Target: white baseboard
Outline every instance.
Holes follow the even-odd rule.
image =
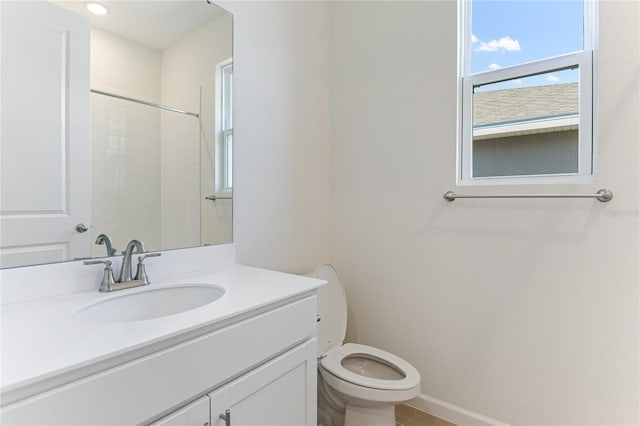
[[[508,424],[482,415],[424,394],[420,394],[418,397],[406,403],[409,406],[460,426],[509,426]]]

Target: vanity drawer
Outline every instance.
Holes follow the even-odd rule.
[[[224,384],[292,347],[315,336],[317,301],[316,296],[311,296],[266,312],[177,345],[87,377],[4,407],[0,419],[3,424],[63,424],[68,425],[111,424],[139,424],[172,410]]]

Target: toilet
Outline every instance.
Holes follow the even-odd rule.
[[[318,295],[318,425],[329,426],[395,426],[395,415],[394,406],[414,398],[421,392],[419,372],[408,362],[386,351],[369,346],[351,343],[344,343],[347,321],[347,304],[345,291],[332,265],[323,262],[311,276],[328,281],[328,285],[319,288]]]

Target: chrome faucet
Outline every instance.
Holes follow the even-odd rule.
[[[107,255],[108,257],[113,256],[116,254],[117,250],[113,245],[113,243],[111,239],[108,235],[103,233],[103,234],[98,235],[97,240],[96,238],[95,244],[100,245],[105,245],[106,247]]]
[[[126,247],[125,251],[122,253],[123,257],[119,279],[119,282],[127,282],[132,280],[132,276],[131,265],[133,252],[134,248],[138,254],[146,252],[145,245],[140,241],[135,239],[130,241]]]
[[[115,281],[112,268],[112,262],[109,260],[99,260],[85,261],[84,265],[105,264],[103,276],[99,291],[102,292],[108,292],[150,284],[150,282],[145,269],[144,260],[149,257],[156,257],[161,255],[161,253],[153,253],[147,254],[144,244],[140,241],[135,239],[130,241],[123,253],[123,257],[119,279]],[[134,251],[139,254],[145,253],[145,255],[138,257],[138,263],[136,277],[132,278],[131,264]]]

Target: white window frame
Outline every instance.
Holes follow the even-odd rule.
[[[508,67],[471,74],[471,6],[472,0],[459,0],[458,7],[459,27],[458,50],[459,54],[458,79],[458,104],[457,185],[468,185],[578,183],[594,182],[596,173],[595,108],[595,68],[597,53],[597,0],[584,0],[584,50]],[[473,160],[473,127],[472,122],[473,100],[473,88],[478,86],[568,69],[579,67],[579,154],[578,173],[484,177],[472,177]]]
[[[233,71],[233,62],[231,58],[221,62],[216,65],[216,75],[215,77],[216,85],[216,161],[215,182],[216,192],[231,192],[233,185],[232,170],[233,172],[232,155],[232,145],[233,131],[232,114],[231,110],[232,106],[232,84],[229,76]]]

